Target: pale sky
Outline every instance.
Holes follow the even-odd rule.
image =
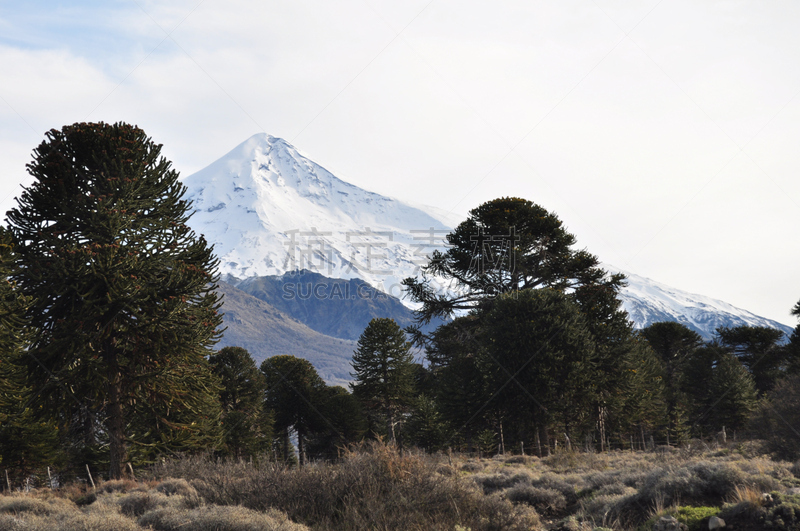
[[[200,170],[258,131],[283,138],[343,179],[370,191],[463,214],[483,202],[506,194],[529,199],[558,214],[583,247],[612,265],[688,291],[713,297],[793,326],[789,310],[800,298],[800,249],[795,232],[800,224],[800,2],[642,0],[499,1],[441,0],[148,1],[138,1],[0,2],[0,212],[6,212],[28,178],[24,168],[46,130],[81,121],[125,121],[139,125],[158,143],[183,176]]]

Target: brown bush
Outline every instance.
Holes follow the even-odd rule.
[[[477,531],[501,529],[540,529],[536,511],[526,506],[515,507],[508,500],[483,495],[473,482],[456,474],[442,474],[436,471],[441,465],[435,458],[418,453],[400,451],[393,446],[380,443],[373,443],[345,453],[341,461],[335,464],[314,464],[301,468],[288,468],[274,464],[251,466],[234,462],[216,463],[207,459],[191,458],[166,464],[164,472],[176,477],[187,478],[207,502],[219,505],[239,505],[261,511],[276,508],[287,513],[293,521],[304,523],[316,529],[398,529],[452,530],[457,524]]]
[[[299,531],[308,530],[306,526],[293,523],[282,513],[273,509],[264,513],[237,506],[205,506],[192,509],[178,509],[166,507],[154,510],[147,513],[138,520],[139,525],[151,528],[156,531],[182,531],[189,529],[196,531]]]

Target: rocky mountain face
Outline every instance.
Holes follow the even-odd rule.
[[[413,311],[404,305],[400,300],[377,289],[361,279],[334,279],[306,270],[276,276],[251,277],[238,283],[236,287],[301,322],[313,330],[332,337],[357,341],[371,319],[378,317],[391,317],[403,328],[415,323]],[[421,329],[426,332],[432,331],[441,323],[437,321]]]
[[[311,362],[325,381],[332,385],[346,385],[351,379],[350,374],[351,368],[350,361],[356,346],[355,341],[332,337],[313,330],[303,323],[261,300],[222,281],[218,287],[224,298],[224,321],[223,326],[227,327],[221,340],[216,347],[237,346],[247,349],[258,366],[265,359],[275,355],[287,354],[305,358]]]

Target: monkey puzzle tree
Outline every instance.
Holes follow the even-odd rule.
[[[222,388],[219,395],[222,417],[225,450],[228,455],[239,457],[267,452],[271,448],[273,433],[273,419],[264,404],[264,394],[266,390],[266,380],[264,375],[258,368],[247,350],[240,347],[225,347],[209,358],[212,373],[219,378]]]
[[[420,322],[426,323],[435,317],[451,317],[454,312],[479,308],[484,303],[490,303],[500,294],[524,289],[553,288],[561,291],[574,290],[588,286],[608,286],[613,297],[625,279],[623,275],[609,275],[600,267],[597,257],[583,250],[575,250],[576,237],[567,231],[556,215],[528,200],[517,198],[500,198],[485,203],[470,211],[470,216],[446,237],[450,247],[445,253],[434,252],[420,279],[408,278],[402,281],[413,301],[423,303],[419,313]],[[459,294],[453,296],[437,294],[430,284],[430,276],[439,276],[454,282]]]
[[[321,403],[326,387],[325,383],[308,360],[289,355],[275,355],[263,361],[260,368],[266,379],[266,388],[264,396],[265,404],[275,415],[275,429],[282,433],[283,441],[283,460],[289,460],[289,430],[293,429],[297,436],[299,460],[300,465],[304,464],[306,456],[306,440],[314,433],[329,423],[324,415]]]
[[[355,381],[352,385],[353,395],[363,403],[367,409],[382,416],[386,424],[387,435],[392,441],[396,440],[396,426],[401,420],[402,414],[410,409],[414,393],[414,366],[410,346],[402,330],[392,318],[373,318],[360,337],[352,359]]]
[[[418,324],[425,324],[435,317],[451,317],[470,312],[475,321],[474,329],[480,331],[488,316],[506,293],[521,293],[546,289],[563,295],[581,315],[594,350],[593,404],[583,404],[585,419],[596,418],[601,436],[625,415],[625,397],[618,391],[626,385],[625,363],[637,350],[630,323],[617,295],[624,283],[624,274],[610,274],[602,268],[596,255],[575,248],[576,237],[566,230],[559,217],[527,199],[505,197],[487,202],[470,211],[470,216],[446,237],[450,246],[446,252],[435,252],[420,278],[408,278],[403,282],[411,299],[422,305],[417,314]],[[415,341],[428,343],[434,356],[441,345],[442,335],[425,336],[411,328]],[[450,292],[437,293],[434,288],[434,278],[443,278],[454,289]],[[449,359],[460,361],[470,359],[456,355]],[[462,345],[467,353],[473,345]],[[442,375],[448,370],[435,368]],[[479,338],[485,331],[472,335]]]
[[[109,439],[110,478],[120,478],[131,442],[130,412],[136,405],[149,404],[149,412],[166,426],[191,431],[197,426],[184,415],[177,423],[166,417],[177,411],[203,415],[202,411],[192,411],[194,394],[200,381],[210,377],[205,358],[218,335],[220,301],[215,289],[217,262],[209,245],[186,225],[192,209],[183,197],[185,190],[170,162],[160,155],[161,149],[139,128],[126,124],[78,123],[48,132],[27,167],[35,182],[22,193],[7,218],[20,266],[12,277],[25,295],[34,299],[26,315],[35,334],[25,364],[39,404],[68,424],[78,409],[89,412],[86,427]]]

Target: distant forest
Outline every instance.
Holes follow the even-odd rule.
[[[177,175],[156,144],[139,128],[127,124],[79,123],[48,132],[27,168],[35,181],[21,193],[0,234],[0,459],[9,476],[8,485],[55,472],[63,482],[90,470],[97,476],[117,478],[169,455],[200,453],[226,458],[281,461],[302,466],[307,460],[336,459],[345,446],[367,439],[382,439],[400,447],[469,452],[548,454],[558,449],[600,451],[681,445],[692,439],[766,438],[769,450],[788,458],[800,455],[800,324],[788,339],[779,330],[757,327],[720,328],[710,343],[678,322],[662,322],[635,332],[617,296],[626,278],[603,271],[596,256],[582,249],[555,214],[524,198],[500,198],[480,205],[447,237],[448,251],[435,252],[419,277],[404,280],[405,293],[418,305],[415,324],[403,328],[390,318],[374,318],[360,335],[352,360],[350,388],[327,385],[298,350],[265,359],[259,368],[243,347],[212,348],[223,334],[216,258],[210,245],[186,225],[191,209]],[[434,291],[431,278],[446,279],[457,296]],[[416,363],[411,353],[415,347],[425,351],[426,363]],[[800,318],[800,301],[791,312]]]

